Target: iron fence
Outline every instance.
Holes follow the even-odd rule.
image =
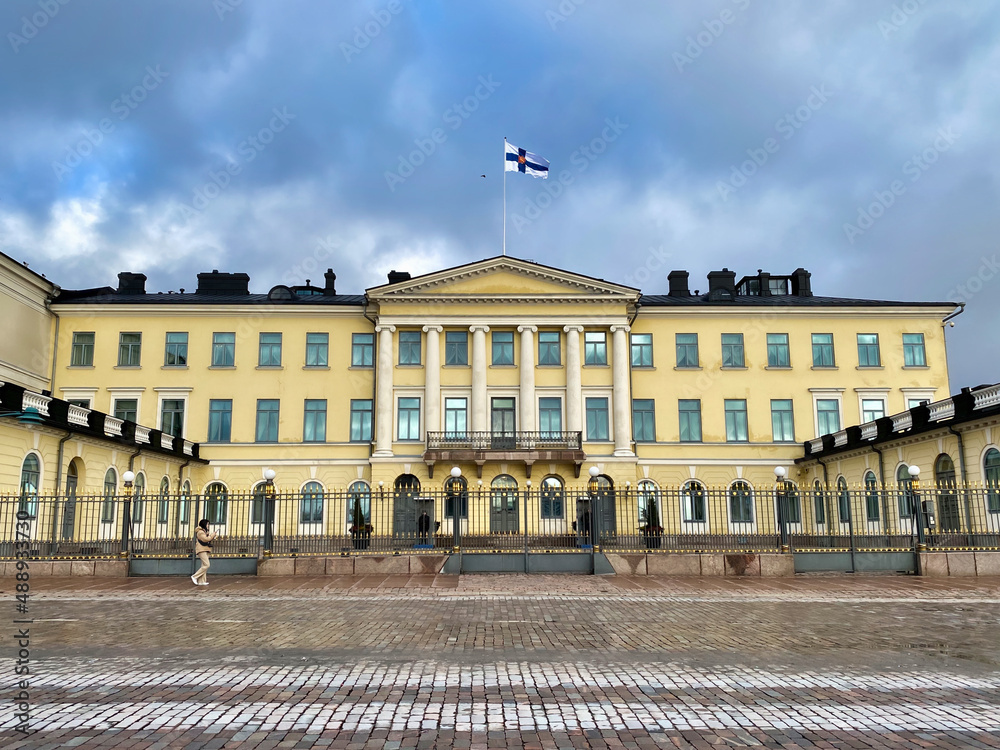
[[[642,482],[638,488],[494,487],[440,491],[378,489],[288,492],[269,489],[201,495],[124,495],[84,496],[0,495],[0,560],[24,555],[41,559],[140,558],[189,557],[198,520],[205,517],[219,534],[213,549],[214,556],[235,557],[415,553],[460,549],[464,552],[597,550],[685,552],[862,551],[1000,549],[1000,489],[980,486],[801,487],[788,483],[757,486],[739,480],[728,487],[707,487],[692,481],[679,488],[655,488]]]

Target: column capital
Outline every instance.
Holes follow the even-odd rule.
[[[443,331],[443,326],[434,324],[436,325],[426,325],[422,327],[422,331],[426,333],[435,332],[439,333]]]
[[[395,331],[396,327],[392,325],[385,324],[375,325],[375,332],[382,332],[383,330],[387,331],[391,333]]]
[[[619,330],[626,332],[626,333],[630,331],[630,326],[626,324],[615,324],[610,326],[610,329],[613,333]]]
[[[566,325],[563,329],[564,332],[569,333],[573,332],[578,333],[582,333],[585,328],[581,325]]]
[[[488,325],[476,324],[478,325],[471,325],[469,328],[470,332],[475,333],[478,331],[482,331],[483,333],[487,333],[491,330]]]
[[[538,329],[537,326],[518,326],[516,330],[520,333],[528,332],[533,333],[537,332]]]

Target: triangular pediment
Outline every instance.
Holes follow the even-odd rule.
[[[537,299],[599,298],[626,301],[635,299],[639,292],[633,288],[507,256],[501,256],[434,272],[410,279],[369,289],[367,293],[372,300],[455,299],[475,300],[492,299]]]

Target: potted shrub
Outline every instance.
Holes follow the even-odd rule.
[[[352,510],[352,525],[349,530],[352,537],[353,545],[354,549],[366,549],[369,547],[373,528],[371,524],[366,522],[361,503],[360,497],[355,497]]]
[[[660,522],[660,518],[658,508],[658,499],[653,495],[648,495],[646,499],[646,506],[640,518],[640,529],[646,549],[658,549],[661,547],[662,535],[664,530]]]

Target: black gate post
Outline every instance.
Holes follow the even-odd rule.
[[[522,528],[524,558],[525,574],[529,573],[528,532],[528,506],[530,498],[531,485],[531,481],[529,478],[526,482],[526,488],[524,494],[524,510],[523,514],[524,518],[524,524]]]
[[[123,508],[120,557],[127,558],[129,548],[131,528],[131,495],[133,484],[134,475],[130,470],[123,474],[125,494]]]

